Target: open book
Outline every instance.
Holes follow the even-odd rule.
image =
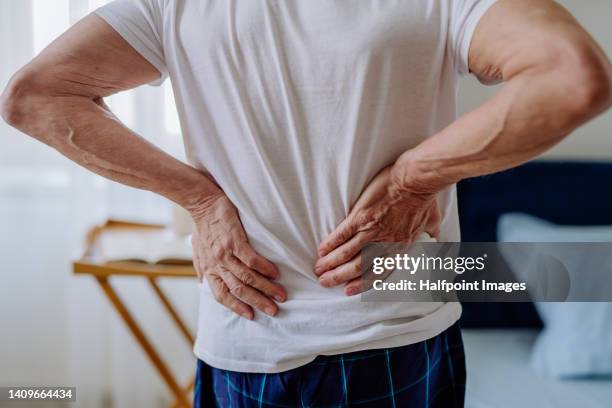
[[[125,261],[140,262],[156,264],[172,264],[187,265],[192,263],[192,250],[190,237],[178,237],[170,229],[117,229],[105,232],[98,238],[97,247],[97,254],[102,262]]]

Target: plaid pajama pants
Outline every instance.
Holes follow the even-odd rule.
[[[217,407],[226,408],[265,407],[294,408],[353,407],[376,408],[380,407],[403,408],[459,408],[464,406],[465,380],[465,362],[460,329],[457,323],[438,336],[416,344],[394,348],[370,350],[329,356],[319,356],[313,361],[303,366],[284,372],[272,374],[242,373],[213,368],[202,361],[198,361],[195,390],[195,408],[208,408]]]

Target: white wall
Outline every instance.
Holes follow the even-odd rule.
[[[552,150],[544,155],[544,157],[554,159],[558,158],[567,159],[589,159],[612,160],[612,109],[600,117],[579,129]],[[608,56],[612,59],[612,0],[559,0],[558,2],[564,5],[594,37],[602,47]],[[460,91],[460,113],[464,113],[473,109],[485,101],[496,91],[497,87],[485,87],[470,77],[462,80]]]

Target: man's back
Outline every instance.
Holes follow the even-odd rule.
[[[320,354],[417,342],[444,330],[459,317],[459,305],[430,304],[361,303],[359,297],[345,298],[341,288],[322,288],[313,271],[319,244],[346,215],[371,178],[403,153],[455,120],[455,89],[458,70],[466,64],[460,40],[466,38],[484,9],[462,15],[463,21],[450,21],[458,10],[449,1],[377,1],[339,2],[326,0],[275,2],[167,2],[159,0],[142,3],[143,20],[129,5],[114,4],[97,11],[139,51],[155,63],[160,72],[170,74],[190,163],[210,174],[237,207],[251,246],[277,266],[282,275],[278,282],[288,290],[288,300],[275,318],[260,316],[254,321],[240,320],[216,303],[204,284],[196,354],[213,365],[239,371],[275,371],[293,368]],[[443,214],[440,240],[459,241],[454,186],[438,195]],[[248,345],[238,340],[246,336],[252,339]],[[222,330],[228,334],[222,339],[217,334]]]

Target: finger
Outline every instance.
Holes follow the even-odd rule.
[[[198,276],[198,281],[202,282],[203,277],[204,279],[204,274],[202,273],[202,269],[200,266],[200,258],[198,254],[197,248],[199,247],[197,234],[194,232],[191,236],[191,248],[193,255],[193,267],[196,271],[196,275]]]
[[[351,238],[357,233],[357,227],[353,221],[352,217],[350,215],[342,221],[331,234],[330,234],[319,244],[319,256],[321,257],[325,256]]]
[[[194,268],[196,271],[198,281],[201,283],[203,282],[204,275],[204,271],[200,263],[199,257],[194,255],[194,260],[193,262]]]
[[[198,281],[202,283],[204,275],[204,270],[201,265],[200,257],[199,257],[197,241],[195,238],[192,238],[193,260],[193,265],[197,275]]]
[[[363,245],[368,242],[370,233],[360,232],[348,241],[325,256],[317,260],[315,264],[315,274],[319,276],[328,271],[338,266],[348,262],[359,253]]]
[[[348,282],[345,287],[345,294],[348,296],[353,296],[361,293],[365,291],[365,287],[364,282],[362,277],[359,277]]]
[[[438,238],[440,233],[441,214],[437,205],[434,205],[430,211],[428,216],[427,225],[425,230],[431,237]]]
[[[345,294],[348,296],[353,296],[364,292],[372,288],[374,282],[368,277],[364,278],[364,274],[348,282],[345,286]],[[375,278],[385,280],[391,273],[391,271],[388,271]]]
[[[253,318],[253,311],[251,307],[238,299],[230,293],[229,287],[225,283],[218,275],[212,274],[206,275],[208,283],[215,299],[218,302],[242,317],[252,320]]]
[[[248,267],[271,279],[277,279],[280,277],[280,273],[275,265],[267,259],[255,252],[251,246],[247,243],[243,243],[245,244],[240,246],[234,251],[234,255],[244,264]]]
[[[243,302],[258,310],[262,311],[270,316],[274,316],[278,311],[278,307],[274,302],[257,290],[250,286],[249,286],[236,277],[230,270],[222,266],[220,274],[221,277],[229,289],[231,294]]]
[[[339,266],[323,274],[319,279],[320,284],[324,287],[333,287],[350,281],[361,276],[361,257],[359,254],[349,262]]]
[[[203,277],[204,279],[204,274],[202,269],[200,265],[200,258],[198,255],[197,251],[193,251],[193,267],[196,271],[196,275],[198,276],[198,281],[202,282]]]
[[[348,296],[353,296],[367,291],[373,288],[374,281],[373,276],[366,274],[362,274],[358,277],[348,282],[345,286],[345,294]],[[392,271],[388,270],[390,271],[386,271],[381,275],[376,276],[376,280],[380,279],[384,281],[391,275]]]
[[[271,281],[256,271],[245,266],[238,258],[234,258],[230,263],[231,272],[246,285],[255,288],[265,295],[274,299],[279,302],[283,302],[287,299],[287,294],[284,288],[279,284]]]
[[[438,238],[440,234],[440,230],[439,226],[428,226],[425,230],[425,231],[430,237],[434,238]]]

